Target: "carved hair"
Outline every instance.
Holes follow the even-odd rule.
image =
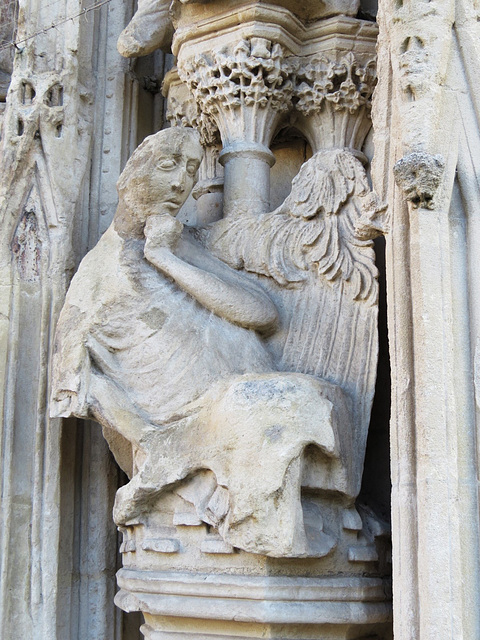
[[[328,215],[338,214],[341,207],[353,193],[360,196],[364,195],[369,192],[369,186],[364,172],[361,165],[352,154],[342,149],[328,149],[318,152],[306,162],[302,166],[299,172],[292,182],[292,191],[280,209],[284,212],[296,217],[301,217],[307,220],[319,215]]]
[[[128,237],[143,238],[143,231],[145,223],[145,216],[139,203],[134,207],[129,200],[129,193],[135,185],[143,183],[150,166],[157,161],[159,154],[161,150],[173,153],[187,143],[198,145],[199,157],[201,157],[201,149],[199,132],[191,128],[181,127],[172,127],[160,131],[146,138],[137,148],[129,159],[117,182],[117,189],[119,196],[119,204],[114,219],[115,229],[121,236]]]

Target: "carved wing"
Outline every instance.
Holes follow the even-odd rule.
[[[363,167],[350,152],[339,150],[329,150],[317,153],[304,165],[292,183],[292,192],[283,204],[273,212],[262,215],[223,220],[216,224],[211,234],[210,242],[213,251],[232,266],[273,278],[278,284],[286,286],[307,280],[307,273],[312,267],[332,285],[348,283],[353,299],[366,300],[373,305],[376,301],[376,279],[377,275],[371,241],[363,239],[356,232],[356,224],[362,214],[362,201],[371,194]]]
[[[291,194],[277,210],[262,215],[224,219],[212,227],[209,240],[212,251],[236,269],[244,269],[258,279],[267,289],[279,308],[282,326],[270,343],[280,370],[308,373],[340,386],[352,397],[354,419],[353,450],[364,451],[376,375],[377,343],[377,273],[372,242],[357,231],[371,205],[372,196],[363,166],[350,152],[332,149],[319,152],[306,162],[293,182]],[[361,465],[351,469],[352,489],[358,491],[362,469]],[[311,477],[306,484],[316,484]]]

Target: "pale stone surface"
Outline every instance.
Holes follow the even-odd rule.
[[[61,578],[59,568],[62,562],[59,551],[61,508],[59,498],[61,478],[61,431],[59,421],[50,419],[45,408],[49,392],[48,365],[53,326],[63,302],[66,288],[66,271],[72,267],[72,213],[77,206],[86,174],[92,122],[89,110],[89,86],[82,83],[79,75],[77,51],[80,35],[78,28],[74,27],[59,37],[57,45],[45,38],[26,47],[23,56],[17,58],[10,85],[2,130],[0,208],[2,239],[0,250],[0,336],[1,350],[0,371],[2,423],[0,441],[1,496],[0,559],[0,635],[5,638],[19,636],[35,638],[55,637]],[[35,25],[39,29],[56,16],[57,8],[50,7],[39,16],[39,5],[21,7],[28,12],[30,23],[23,14],[16,33],[20,38]],[[63,160],[68,155],[72,164]]]
[[[173,33],[173,27],[169,13],[170,2],[165,2],[165,0],[139,0],[137,11],[130,22],[119,37],[118,44],[118,49],[121,54],[126,57],[133,57],[146,55],[159,48],[165,49],[168,51]]]
[[[54,364],[54,415],[94,417],[138,447],[135,478],[118,493],[114,518],[122,526],[146,513],[160,490],[204,467],[213,471],[219,486],[226,488],[224,508],[210,501],[205,507],[195,504],[199,518],[218,529],[226,541],[244,550],[278,556],[325,555],[335,543],[323,534],[312,548],[306,540],[298,494],[303,473],[299,457],[306,445],[316,445],[330,461],[320,464],[314,484],[319,488],[339,491],[354,498],[358,491],[363,459],[354,462],[355,452],[366,438],[351,425],[351,402],[338,386],[300,373],[276,374],[275,347],[269,349],[261,336],[269,333],[274,346],[279,327],[278,311],[265,289],[211,256],[174,217],[190,192],[203,154],[194,130],[170,129],[146,140],[132,157],[119,181],[120,203],[113,225],[80,267],[74,279],[57,330],[57,358]],[[375,272],[369,240],[355,246],[364,255],[361,261],[351,253],[353,236],[323,226],[352,193],[359,197],[369,192],[361,165],[344,151],[335,155],[338,175],[322,163],[322,153],[307,162],[281,212],[258,217],[228,219],[212,226],[210,234],[217,253],[237,268],[239,259],[247,270],[268,275],[280,285],[306,279],[309,260],[329,279],[350,282],[352,299],[375,301]],[[290,252],[305,251],[305,245],[295,246],[294,238],[302,232],[311,246],[323,234],[339,234],[334,241],[343,251],[338,255],[319,254],[303,263],[294,253],[281,258],[276,247],[267,241],[268,235],[276,236],[283,227],[283,241]],[[321,184],[303,204],[301,195],[309,185]],[[240,228],[250,256],[234,236]],[[312,223],[319,228],[314,236],[311,219],[323,214],[325,220]],[[330,201],[325,198],[334,193],[330,181],[337,181],[339,191]],[[244,474],[249,464],[260,473]],[[262,256],[262,248],[269,248],[269,255]],[[230,255],[234,246],[239,257]]]
[[[360,577],[359,604],[338,609],[332,601],[320,609],[295,601],[292,607],[262,603],[260,610],[271,609],[271,615],[249,613],[251,638],[270,633],[272,637],[358,637],[372,631],[385,635],[389,611],[384,592],[376,608],[363,589],[363,574],[378,576],[386,530],[369,511],[356,512],[355,503],[360,487],[376,367],[377,284],[371,239],[385,229],[384,207],[369,187],[362,148],[370,127],[369,108],[375,80],[374,49],[376,26],[344,15],[357,12],[357,3],[325,5],[314,17],[306,7],[252,3],[241,7],[243,24],[238,24],[239,3],[175,4],[173,49],[178,57],[178,73],[171,70],[164,84],[169,122],[198,128],[204,151],[192,131],[173,129],[148,139],[131,158],[119,183],[120,200],[114,223],[80,267],[69,292],[57,334],[53,407],[58,415],[94,416],[101,424],[118,461],[133,478],[117,494],[114,516],[124,536],[123,565],[151,586],[139,599],[134,583],[128,583],[117,601],[124,610],[144,611],[148,638],[188,634],[179,616],[199,618],[193,637],[218,636],[225,620],[224,636],[242,634],[239,594],[220,616],[220,600],[160,598],[154,594],[164,571],[235,574],[241,584],[248,575],[263,576],[273,561],[276,573],[300,575],[307,569],[302,558],[312,558],[309,573],[317,576],[346,573]],[[290,122],[314,152],[289,186],[282,184],[278,208],[270,207],[270,169],[276,159],[269,146]],[[124,54],[141,55],[167,35],[167,20],[151,20],[152,3],[143,3],[118,45]],[[149,11],[149,34],[127,51]],[[198,188],[180,214],[200,165]]]
[[[380,3],[379,84],[374,102],[375,150],[373,173],[376,189],[389,201],[391,230],[387,237],[387,284],[392,366],[392,518],[395,639],[479,638],[480,562],[478,512],[478,415],[473,384],[474,350],[479,335],[478,310],[478,162],[479,140],[477,115],[479,91],[478,76],[473,71],[479,64],[479,3],[459,1],[439,3]]]
[[[434,209],[433,199],[442,178],[445,167],[445,159],[440,155],[433,156],[424,152],[412,152],[398,161],[394,167],[394,173],[396,182],[403,190],[408,201],[416,208]]]
[[[171,2],[164,0],[139,0],[137,10],[131,21],[119,37],[118,46],[119,52],[126,57],[134,57],[146,55],[158,48],[168,49],[171,43],[173,32],[171,9]],[[294,14],[307,21],[316,20],[336,15],[356,15],[360,5],[360,0],[324,0],[320,2],[309,1],[300,3],[293,3],[289,0],[284,0],[276,4],[292,9]],[[226,6],[234,6],[238,12],[244,3],[238,1],[226,3],[211,3],[221,6],[222,10]],[[187,4],[190,0],[182,0],[182,4]]]
[[[301,577],[262,577],[216,576],[175,572],[159,574],[153,572],[141,574],[123,568],[119,574],[120,591],[116,597],[117,603],[126,610],[140,608],[145,611],[147,624],[142,629],[147,638],[184,637],[185,632],[201,637],[241,637],[262,638],[266,633],[273,638],[303,638],[354,639],[363,637],[376,626],[376,630],[385,630],[385,621],[389,616],[388,605],[384,602],[383,583],[380,579],[351,577],[310,579]],[[192,612],[194,618],[207,618],[192,625],[188,619],[182,620],[185,610]],[[353,618],[357,621],[356,625],[348,621]],[[221,625],[215,625],[213,620],[221,621]],[[228,623],[234,618],[236,625]]]
[[[106,185],[109,171],[117,178],[116,159],[131,152],[119,121],[129,126],[129,96],[124,87],[128,64],[116,52],[116,38],[131,15],[125,3],[116,1],[90,14],[51,29],[51,25],[79,11],[77,3],[22,1],[1,4],[2,34],[7,16],[18,16],[18,24],[12,23],[9,42],[14,32],[19,40],[37,32],[41,34],[15,47],[0,51],[0,68],[12,70],[6,63],[16,52],[11,83],[5,107],[0,156],[0,229],[0,372],[2,419],[0,430],[1,519],[0,546],[0,637],[9,638],[88,640],[112,640],[122,635],[122,615],[114,606],[117,534],[111,520],[112,502],[119,482],[118,470],[96,424],[49,419],[49,372],[54,329],[71,275],[88,245],[96,243],[103,204],[96,208],[97,194],[112,196]],[[126,622],[123,640],[139,639],[138,625],[133,636]],[[115,129],[109,140],[102,119]],[[112,51],[120,62],[113,70]]]
[[[380,3],[379,85],[375,101],[375,188],[389,204],[389,212],[372,193],[360,194],[365,150],[373,74],[375,24],[354,20],[358,2],[282,3],[190,2],[177,4],[143,1],[120,46],[124,54],[138,56],[171,43],[174,22],[177,28],[173,44],[183,79],[166,86],[170,122],[198,127],[206,146],[195,195],[177,218],[205,230],[193,240],[237,268],[240,282],[269,299],[278,312],[277,330],[258,336],[278,379],[289,379],[281,367],[284,344],[291,346],[283,367],[301,388],[307,376],[327,378],[339,391],[332,405],[341,404],[341,396],[364,401],[353,433],[364,438],[375,363],[360,352],[353,328],[368,335],[375,321],[346,294],[354,285],[329,270],[298,281],[287,280],[285,260],[297,262],[287,275],[306,274],[302,266],[320,246],[285,253],[280,230],[274,254],[254,250],[277,220],[317,233],[319,219],[293,215],[304,206],[299,194],[305,174],[322,162],[319,198],[342,182],[356,185],[322,230],[335,245],[351,235],[362,242],[389,228],[387,262],[393,388],[392,459],[396,639],[401,640],[480,638],[479,599],[478,463],[480,298],[477,291],[480,232],[478,112],[479,10],[477,1],[405,2]],[[93,640],[131,637],[111,609],[116,538],[107,524],[116,478],[97,427],[67,421],[62,439],[58,420],[48,420],[48,368],[53,330],[72,269],[110,223],[118,203],[114,186],[124,164],[144,135],[162,128],[161,96],[143,95],[143,86],[154,87],[163,76],[163,58],[158,53],[133,65],[117,56],[115,41],[131,17],[131,3],[113,0],[94,14],[44,32],[59,19],[79,11],[79,4],[21,0],[19,36],[40,33],[18,51],[2,136],[2,241],[0,260],[2,418],[1,636],[44,639]],[[353,504],[356,480],[347,495],[316,492],[340,476],[326,469],[341,451],[343,429],[331,420],[329,454],[306,447],[301,475],[291,464],[285,477],[300,479],[303,496],[291,498],[301,508],[280,523],[306,536],[308,549],[324,535],[324,557],[285,559],[244,552],[227,543],[231,493],[211,471],[201,470],[155,495],[145,520],[130,520],[123,528],[120,606],[145,612],[144,634],[153,640],[182,639],[388,637],[384,584],[376,557],[388,533],[375,516]],[[202,94],[194,101],[198,54],[212,74],[215,59],[229,75],[254,62],[263,70],[259,89],[268,91],[272,52],[276,73],[270,80],[285,83],[279,111],[272,109],[273,91],[261,109],[259,92],[249,113],[244,91],[226,123],[220,96],[213,97],[221,113],[206,113]],[[146,461],[115,431],[106,427],[105,433],[122,466],[138,476]],[[10,49],[0,52],[0,119],[12,68]],[[363,447],[361,441],[348,473],[359,478]],[[329,292],[346,289],[330,304],[319,295],[318,281]],[[290,198],[291,182],[312,149],[315,161],[304,166]],[[352,376],[343,380],[345,353],[353,353]],[[293,129],[304,134],[294,154],[288,151]],[[375,15],[375,2],[362,1],[363,15]],[[348,253],[340,249],[334,267],[348,264]],[[152,125],[144,123],[151,103],[156,111]],[[356,179],[340,179],[339,162]],[[216,78],[210,78],[212,94],[221,91]],[[182,114],[186,94],[193,113]],[[272,371],[254,374],[263,384]],[[332,346],[327,339],[336,331],[339,340]],[[334,225],[355,218],[355,232],[350,225]],[[336,583],[336,572],[351,576]],[[245,417],[235,410],[232,421]],[[327,173],[335,165],[335,180]]]
[[[90,259],[97,291],[86,285],[85,314],[68,340],[99,319],[100,332],[84,346],[95,356],[93,371],[76,371],[74,354],[67,366],[68,390],[98,392],[96,408],[114,412],[98,417],[117,460],[134,478],[117,499],[124,564],[143,580],[153,597],[152,611],[135,601],[136,581],[122,584],[130,592],[123,608],[146,611],[145,633],[152,637],[357,637],[372,634],[388,637],[389,606],[378,547],[388,534],[371,513],[356,507],[375,372],[376,285],[370,240],[381,228],[382,206],[368,188],[362,146],[368,131],[375,25],[353,19],[359,3],[339,0],[325,3],[180,3],[172,8],[177,34],[174,46],[186,64],[195,51],[248,82],[251,64],[261,67],[262,83],[242,93],[229,123],[208,111],[188,82],[166,85],[168,120],[198,128],[205,146],[196,191],[174,222],[169,212],[155,210],[162,198],[152,172],[148,188],[137,187],[131,210],[154,212],[143,236],[128,240],[129,226],[107,231]],[[9,178],[2,204],[6,231],[2,248],[2,340],[11,354],[6,378],[2,500],[2,592],[8,619],[3,635],[78,640],[136,637],[111,610],[115,556],[114,534],[106,522],[117,478],[96,425],[48,419],[49,363],[53,330],[70,276],[84,253],[108,227],[117,206],[114,185],[125,162],[145,135],[163,126],[159,88],[165,60],[158,52],[133,64],[117,55],[114,41],[130,17],[131,3],[114,0],[96,11],[49,30],[56,21],[79,11],[78,2],[44,3],[21,0],[21,36],[40,32],[18,55],[6,121],[5,167]],[[166,350],[147,354],[152,370],[139,372],[146,353],[131,343],[130,370],[118,365],[119,339],[136,341],[140,314],[146,330],[162,318],[142,294],[163,279],[172,294],[165,304],[177,334],[178,360],[186,365],[185,377],[200,370],[192,345],[204,344],[205,380],[193,375],[184,385],[173,361],[155,398],[145,379],[169,359]],[[123,44],[135,55],[169,44],[173,26],[160,4],[142,2]],[[165,400],[172,389],[180,392],[169,409],[184,409],[192,383],[200,394],[181,438],[154,437],[148,428],[144,451],[131,434],[169,410]],[[170,603],[153,595],[166,570],[177,575],[180,593],[193,575],[194,590],[210,575],[216,596],[174,593]],[[302,132],[306,157],[297,149],[294,160],[271,149],[273,139],[293,140],[289,125]],[[274,579],[255,585],[247,579],[271,575],[291,577],[286,589]],[[114,289],[124,266],[134,281],[132,288]],[[320,79],[311,70],[333,74],[333,87],[319,87]],[[236,254],[227,238],[240,235],[242,213],[246,227]],[[186,89],[191,98],[193,121],[181,114]],[[322,576],[351,575],[339,584],[331,577],[309,601]],[[91,299],[102,305],[110,294],[105,315],[97,319]],[[242,588],[230,590],[224,579],[233,573]],[[314,148],[315,156],[303,168],[291,189],[290,182]],[[279,169],[269,188],[269,174],[276,155]],[[317,112],[325,108],[334,126],[326,126]],[[178,337],[190,320],[194,335]],[[164,487],[164,471],[179,479]],[[109,396],[101,386],[105,382],[117,385]],[[314,98],[308,109],[302,109],[310,89]],[[177,298],[185,315],[168,305]],[[126,403],[122,383],[134,399]],[[190,232],[179,221],[203,230]],[[128,244],[126,262],[117,267]],[[81,402],[73,410],[85,417]],[[232,596],[222,603],[221,590]],[[206,318],[212,331],[205,337]]]

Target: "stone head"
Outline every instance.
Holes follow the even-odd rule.
[[[167,213],[175,217],[190,193],[196,181],[198,168],[201,162],[203,153],[199,140],[199,134],[192,128],[172,127],[161,131],[147,138],[133,153],[119,179],[117,185],[119,196],[119,206],[115,219],[116,230],[135,237],[142,237],[145,221],[151,215]]]

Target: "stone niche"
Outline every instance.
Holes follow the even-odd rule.
[[[123,537],[116,604],[125,611],[142,611],[145,621],[142,631],[149,640],[263,638],[293,639],[390,638],[389,527],[359,499],[377,365],[378,286],[372,239],[381,233],[384,208],[370,187],[365,143],[371,127],[370,109],[375,80],[376,24],[356,17],[360,8],[355,0],[316,2],[175,2],[169,12],[160,0],[140,0],[137,13],[120,38],[119,50],[130,57],[171,45],[177,64],[163,81],[170,127],[146,139],[130,158],[118,183],[119,205],[112,225],[81,264],[73,280],[57,327],[52,410],[57,417],[74,415],[99,421],[115,457],[131,480],[117,492],[114,517]]]

